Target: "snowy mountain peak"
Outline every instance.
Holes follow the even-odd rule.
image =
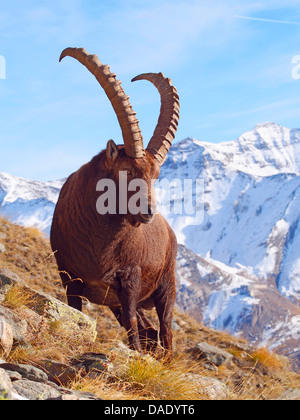
[[[275,130],[288,129],[286,128],[281,126],[276,123],[269,121],[265,121],[267,122],[257,124],[254,128],[254,130],[264,129],[271,130]]]
[[[300,130],[293,130],[283,127],[271,122],[268,122],[258,125],[252,130],[239,137],[236,141],[239,153],[238,157],[239,161],[244,160],[243,166],[248,166],[255,171],[258,176],[271,176],[280,173],[300,173],[300,161],[299,157],[300,149]]]
[[[259,124],[252,130],[242,135],[238,140],[240,139],[246,143],[250,144],[254,143],[257,148],[260,149],[261,145],[265,145],[270,148],[281,148],[289,145],[290,135],[291,130],[289,128],[283,127],[271,122],[267,122],[265,123]]]

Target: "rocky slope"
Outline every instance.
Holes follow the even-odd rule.
[[[163,363],[148,355],[140,355],[128,349],[126,334],[115,320],[110,312],[86,302],[83,314],[64,305],[64,293],[58,281],[56,266],[47,241],[35,229],[25,229],[0,218],[0,233],[5,249],[0,255],[0,400],[109,400],[122,399],[155,400],[240,399],[299,399],[300,377],[290,370],[288,360],[262,349],[253,348],[246,342],[204,327],[184,313],[176,311],[174,315],[173,326],[175,356],[173,362]],[[156,316],[149,314],[155,321]]]

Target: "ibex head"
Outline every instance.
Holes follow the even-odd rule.
[[[159,91],[161,98],[161,107],[160,114],[156,128],[145,151],[143,140],[138,121],[127,96],[121,86],[121,82],[116,79],[116,75],[110,71],[109,66],[102,64],[96,55],[91,55],[81,48],[67,48],[61,53],[60,61],[67,56],[73,57],[81,63],[93,74],[104,90],[114,109],[118,119],[122,132],[124,143],[123,147],[118,146],[111,140],[107,143],[105,167],[107,171],[107,176],[119,184],[121,174],[126,174],[127,184],[136,179],[143,180],[148,187],[147,197],[147,211],[136,214],[127,214],[132,225],[137,226],[141,223],[150,223],[156,210],[156,202],[153,181],[157,179],[159,175],[160,167],[164,162],[175,135],[179,119],[179,97],[176,89],[172,84],[170,79],[164,77],[163,73],[148,73],[137,76],[131,81],[147,80],[153,83]]]

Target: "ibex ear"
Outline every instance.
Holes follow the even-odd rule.
[[[106,152],[107,162],[110,165],[108,166],[112,166],[114,162],[117,158],[119,153],[118,148],[114,141],[113,140],[109,140],[107,144]]]

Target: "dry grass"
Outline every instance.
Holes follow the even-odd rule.
[[[30,330],[28,335],[27,333],[28,344],[25,346],[18,346],[13,349],[9,356],[8,360],[17,363],[30,363],[38,365],[43,361],[47,359],[65,363],[77,353],[89,351],[90,347],[90,341],[85,337],[81,335],[72,333],[64,328],[64,326],[54,325],[45,318],[43,318],[37,323],[33,321],[30,325]]]
[[[113,378],[106,375],[93,377],[78,375],[70,385],[74,389],[95,393],[99,397],[105,399],[138,399],[181,400],[202,399],[201,391],[188,380],[188,375],[193,373],[217,379],[226,384],[230,392],[228,398],[232,400],[254,400],[275,399],[288,389],[300,388],[300,377],[289,370],[283,359],[265,349],[257,349],[247,354],[238,346],[246,342],[234,338],[227,334],[214,331],[205,327],[189,317],[186,313],[175,311],[175,318],[181,329],[173,332],[174,338],[175,357],[172,362],[158,361],[145,357],[128,358],[118,355],[112,364],[120,366],[117,377]],[[66,363],[76,355],[88,352],[104,353],[114,357],[110,350],[118,340],[127,344],[126,332],[119,325],[109,309],[85,303],[84,312],[96,319],[98,335],[96,343],[92,344],[89,337],[69,331],[61,321],[51,322],[44,317],[35,317],[28,307],[32,307],[31,297],[22,286],[12,288],[2,303],[10,308],[22,319],[26,319],[28,326],[28,346],[15,346],[9,357],[9,361],[28,363],[39,365],[46,358]],[[0,219],[0,233],[5,233],[5,239],[1,239],[7,251],[0,254],[0,267],[10,269],[22,278],[29,287],[46,292],[59,299],[65,301],[65,294],[60,281],[55,260],[48,241],[35,229],[25,229]],[[202,340],[230,352],[234,357],[233,367],[221,367],[212,371],[207,369],[204,363],[189,359],[188,351]],[[150,319],[157,324],[156,313],[150,312]]]
[[[132,388],[142,397],[147,399],[166,400],[195,400],[202,399],[199,390],[199,385],[193,383],[189,377],[189,373],[199,372],[199,366],[194,363],[183,356],[176,357],[170,362],[163,360],[156,360],[150,357],[140,356],[124,361],[120,379],[130,384]]]
[[[29,287],[49,293],[58,298],[64,301],[64,292],[57,269],[55,258],[50,246],[49,241],[45,238],[41,232],[34,228],[23,228],[0,218],[0,233],[5,234],[5,238],[0,241],[5,245],[6,253],[0,253],[0,267],[12,270],[15,274],[19,275],[22,279]]]
[[[17,284],[16,284],[7,292],[1,304],[6,307],[10,308],[11,309],[20,309],[23,307],[29,307],[34,303],[34,299],[31,294],[26,287],[21,286]]]
[[[79,373],[76,377],[70,384],[70,388],[76,391],[86,392],[90,392],[94,394],[99,398],[106,400],[134,400],[145,399],[140,396],[136,391],[132,389],[131,385],[119,380],[115,381],[108,380],[105,375],[101,375],[97,377],[83,376]]]
[[[253,361],[269,369],[274,370],[282,370],[284,366],[282,360],[280,360],[279,356],[270,352],[267,348],[261,348],[256,350],[252,353],[252,357]]]

